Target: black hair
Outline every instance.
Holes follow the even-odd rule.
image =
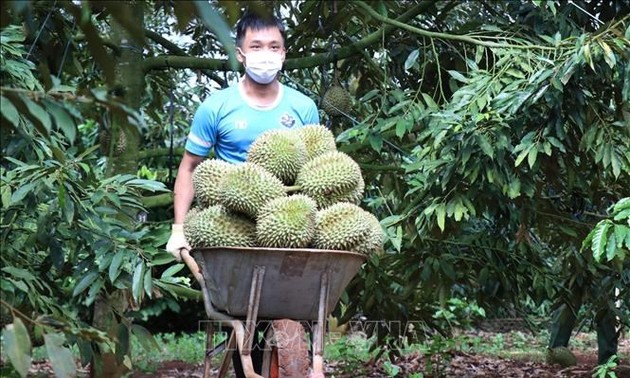
[[[260,30],[270,28],[277,28],[281,33],[283,40],[286,39],[284,25],[281,20],[270,12],[264,12],[257,9],[256,11],[250,10],[246,10],[236,25],[236,46],[241,47],[247,30]]]

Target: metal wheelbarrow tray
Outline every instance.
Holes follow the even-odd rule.
[[[256,322],[260,319],[290,319],[298,321],[316,321],[313,336],[313,371],[323,371],[323,348],[326,318],[334,308],[346,287],[366,259],[364,255],[346,251],[311,249],[245,247],[215,247],[211,248],[198,248],[191,251],[192,257],[187,253],[182,253],[182,257],[201,286],[206,312],[210,320],[228,321],[237,340],[229,341],[238,347],[245,370],[251,363],[250,354]],[[209,371],[209,359],[206,357],[206,366]],[[245,317],[245,325],[241,320]]]

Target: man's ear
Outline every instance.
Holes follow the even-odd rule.
[[[241,49],[237,47],[236,50],[236,58],[239,63],[243,64],[245,58],[242,52],[241,53]]]

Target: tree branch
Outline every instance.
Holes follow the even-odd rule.
[[[173,54],[177,56],[189,56],[186,52],[174,43],[168,40],[157,33],[151,30],[145,29],[145,35],[150,39],[159,44],[165,48]],[[207,76],[207,77],[216,82],[221,86],[225,86],[225,81],[220,77],[212,72],[202,68],[201,72]],[[147,71],[145,66],[145,73]]]
[[[395,26],[406,31],[426,37],[431,38],[449,40],[453,40],[491,48],[506,48],[527,49],[550,50],[557,50],[557,47],[528,44],[521,45],[517,44],[509,44],[484,41],[476,38],[465,35],[460,35],[429,31],[412,26],[398,20],[392,19],[381,15],[362,1],[352,2],[364,10],[367,14],[380,21],[389,25]]]
[[[283,69],[288,70],[310,68],[327,64],[336,60],[344,59],[352,56],[361,54],[363,50],[369,46],[380,42],[384,35],[387,35],[400,27],[395,25],[384,25],[383,27],[351,45],[336,50],[332,53],[327,52],[313,55],[314,56],[286,59]],[[212,59],[207,58],[175,56],[157,56],[144,59],[144,71],[148,72],[152,70],[156,70],[170,68],[179,68],[202,69],[226,71],[233,71],[230,66],[228,60]],[[412,19],[432,6],[434,2],[430,0],[424,0],[417,4],[397,18],[393,20],[403,25],[407,21]]]

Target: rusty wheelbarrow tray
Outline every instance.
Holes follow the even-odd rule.
[[[323,373],[323,347],[327,317],[334,308],[346,287],[366,259],[364,255],[352,252],[331,250],[282,248],[215,247],[192,249],[191,254],[184,252],[181,256],[201,286],[207,317],[212,320],[226,321],[234,330],[228,346],[238,345],[244,370],[248,377],[261,377],[252,371],[250,354],[256,324],[259,319],[290,319],[298,321],[316,321],[313,334],[313,372]],[[210,376],[209,353],[207,353],[204,377]],[[219,376],[225,373],[228,363],[226,354]],[[209,330],[208,336],[210,344],[211,334]]]

